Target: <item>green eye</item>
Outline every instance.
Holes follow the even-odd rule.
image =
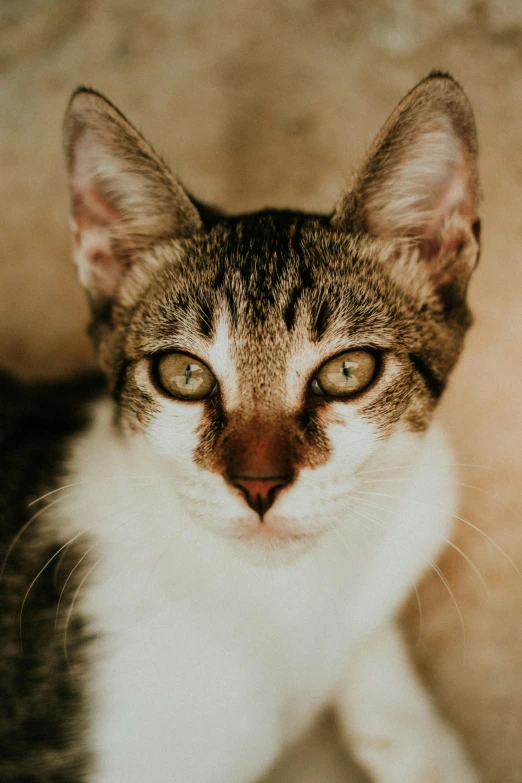
[[[208,397],[216,386],[216,378],[210,370],[202,361],[183,353],[170,353],[161,357],[157,364],[157,376],[160,384],[167,393],[176,398],[188,400],[198,400]]]
[[[319,370],[312,384],[312,388],[316,393],[343,398],[353,396],[368,386],[375,377],[377,366],[375,355],[369,351],[357,350],[342,354],[326,362]]]

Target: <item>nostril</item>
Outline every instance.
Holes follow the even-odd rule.
[[[262,517],[274,503],[279,490],[290,482],[290,476],[271,476],[267,477],[249,476],[230,476],[228,479],[232,485],[241,490],[249,506],[254,510]]]

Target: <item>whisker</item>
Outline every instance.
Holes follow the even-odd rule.
[[[52,501],[47,505],[39,510],[25,522],[13,539],[7,550],[0,568],[0,580],[3,578],[6,566],[10,556],[19,540],[33,522],[55,505],[72,496],[72,492],[70,494],[60,497]]]
[[[381,478],[361,479],[362,482],[366,483],[389,482],[409,482],[413,481],[413,477],[392,477],[390,478]]]
[[[511,508],[511,504],[509,503],[503,498],[487,490],[487,489],[470,484],[461,482],[456,482],[457,485],[466,488],[472,489],[483,494],[507,508]]]
[[[55,617],[55,632],[57,629],[58,622],[59,616],[59,612],[61,601],[68,583],[73,574],[83,561],[94,548],[100,544],[100,541],[96,541],[95,543],[90,546],[78,561],[68,575],[62,587],[59,597],[56,610]]]
[[[379,468],[362,471],[359,471],[353,475],[358,476],[389,471],[396,470],[407,469],[421,466],[420,462],[415,464],[410,464]],[[498,469],[488,466],[471,463],[450,463],[450,467],[457,467],[474,468],[493,471],[498,471]],[[429,468],[429,465],[425,466]]]
[[[466,637],[466,632],[462,613],[455,596],[441,570],[431,559],[427,559],[427,563],[435,571],[445,587],[451,598],[455,606],[463,632],[464,640]],[[456,545],[445,537],[443,540],[447,543],[461,555],[475,572],[488,591],[489,595],[489,587],[484,578],[477,567],[469,557]],[[415,593],[419,612],[419,630],[416,643],[416,648],[420,643],[421,638],[423,631],[423,615],[420,597],[417,586],[414,582],[412,586]],[[361,511],[352,507],[349,512],[360,514],[374,523],[389,527],[386,523],[365,514]],[[388,512],[386,508],[371,504],[371,506]],[[366,505],[368,501],[362,501],[358,500],[356,501]]]
[[[64,639],[63,646],[65,659],[70,670],[70,663],[67,648],[67,636],[69,623],[71,619],[75,603],[79,595],[81,589],[92,572],[103,559],[103,555],[90,567],[80,582],[75,592],[67,613],[64,632]]]
[[[19,617],[19,631],[21,650],[23,652],[22,624],[24,607],[31,590],[41,575],[51,562],[70,544],[81,536],[89,531],[85,530],[76,535],[65,544],[60,547],[47,561],[34,578],[28,588],[25,594],[21,605]]]
[[[428,560],[429,565],[433,568],[438,575],[444,585],[450,596],[454,604],[458,614],[463,633],[463,638],[465,642],[466,636],[466,632],[462,615],[460,608],[456,599],[448,583],[439,567],[431,560]]]
[[[67,547],[61,552],[60,556],[56,562],[54,569],[53,580],[53,585],[57,590],[58,584],[58,577],[60,569],[67,552]]]
[[[490,596],[490,590],[489,586],[481,573],[476,565],[466,553],[449,539],[445,537],[443,539],[447,544],[461,555],[470,566],[478,577],[484,586]]]
[[[406,499],[406,495],[399,495],[387,493],[373,491],[361,490],[354,490],[353,494],[361,495],[371,495],[380,497],[384,497],[398,499]]]
[[[485,495],[506,508],[510,508],[512,505],[499,495],[493,493],[486,489],[466,482],[454,481],[455,485],[465,488],[472,489]],[[392,477],[390,478],[382,478],[360,479],[365,484],[400,482],[413,482],[413,477]]]
[[[447,512],[456,519],[462,522],[481,534],[503,555],[515,570],[519,577],[522,579],[522,574],[514,562],[500,545],[490,536],[486,532],[469,521],[458,515],[451,512]]]
[[[489,470],[493,472],[498,472],[499,469],[491,466],[487,466],[473,463],[449,463],[453,467],[465,467],[481,469],[485,470]]]
[[[418,609],[419,621],[417,638],[415,644],[416,649],[419,646],[423,632],[423,612],[419,592],[415,581],[412,586],[415,593]],[[352,507],[350,510],[351,513],[355,513],[361,515],[365,518],[374,523],[379,524],[385,527],[389,527],[389,524],[387,524],[381,520],[377,519],[373,516]]]
[[[110,476],[108,477],[86,478],[80,481],[70,483],[54,489],[33,500],[27,504],[29,508],[42,500],[50,496],[69,488],[87,484],[92,484],[109,482],[116,480]],[[129,474],[133,481],[144,481],[152,483],[160,483],[161,481],[158,477],[153,475],[149,476],[140,474],[137,475]]]
[[[352,506],[349,510],[353,513],[356,513],[373,523],[374,527],[376,524],[382,527],[389,527],[389,524],[388,524],[382,520],[375,517],[370,514],[364,513],[360,509],[356,509]],[[354,500],[357,502],[361,502],[356,499]]]
[[[512,559],[496,541],[483,530],[468,520],[455,513],[450,511],[435,503],[429,503],[428,501],[412,498],[411,500],[417,504],[434,505],[439,508],[446,514],[465,524],[486,538],[506,559],[514,569],[522,581],[522,574]],[[395,515],[398,516],[398,512],[376,504],[369,501],[365,501],[358,499],[358,502],[366,504]],[[393,498],[404,499],[404,496],[396,496],[392,495]]]
[[[358,533],[362,530],[364,533],[364,538],[362,542],[372,544],[365,532],[375,534],[377,530],[375,524],[370,525],[365,524],[362,520],[353,517],[354,514],[359,515],[364,517],[365,515],[357,509],[351,508],[349,510],[351,517],[351,521],[356,524],[355,528],[351,527],[350,534]],[[333,526],[340,538],[341,535],[338,529],[339,525]],[[356,542],[358,547],[362,544],[359,538]],[[376,520],[366,517],[370,522],[375,523]],[[346,548],[348,544],[343,537]]]
[[[481,487],[463,482],[455,482],[456,485],[475,490],[485,495],[506,508],[511,508],[510,504],[500,497]],[[388,497],[392,498],[403,499],[404,495],[396,495],[369,491],[367,490],[354,490],[354,493],[379,495],[383,497]]]
[[[0,580],[2,579],[10,556],[22,536],[34,521],[35,521],[47,511],[59,503],[74,496],[74,492],[70,492],[55,499],[49,502],[45,507],[40,509],[24,523],[13,539],[4,556],[0,569]],[[32,501],[27,505],[29,507],[49,496],[67,489],[89,483],[90,479],[71,483],[51,491]],[[133,477],[133,480],[148,481],[152,479],[152,484],[155,477],[138,475]],[[111,481],[113,478],[107,478],[106,481]]]
[[[415,646],[417,649],[420,643],[423,630],[423,616],[421,602],[419,592],[416,583],[413,583],[413,587],[416,597],[418,607],[419,619],[419,627],[418,634]]]
[[[355,563],[355,554],[353,549],[349,547],[348,543],[346,541],[339,531],[337,526],[333,524],[332,528],[333,530],[337,535],[340,539],[343,544],[343,545],[349,553]]]
[[[353,505],[348,509],[350,514],[356,514],[369,521],[373,524],[369,525],[360,520],[356,520],[358,524],[362,525],[367,531],[373,532],[375,527],[375,521],[369,517],[365,517],[365,515],[361,513],[359,509],[354,508]]]
[[[428,563],[437,574],[448,592],[456,609],[462,629],[464,638],[466,638],[466,632],[462,613],[455,596],[441,570],[432,560],[428,559]],[[446,543],[461,555],[465,561],[469,564],[488,592],[490,593],[489,587],[486,581],[476,565],[463,550],[446,537],[442,538]],[[419,593],[416,584],[413,584],[419,609],[419,631],[416,646],[419,644],[422,631],[422,610]],[[353,498],[356,502],[398,515],[398,513],[391,510],[368,501]],[[362,512],[352,508],[349,510],[356,513],[363,514]],[[363,493],[366,494],[382,494],[386,497],[391,496],[383,493]],[[376,519],[372,519],[376,524],[380,521]],[[368,520],[373,518],[365,515]],[[398,497],[402,497],[393,495],[391,497]]]
[[[404,465],[400,465],[381,468],[372,469],[363,471],[359,471],[353,475],[357,477],[364,475],[384,472],[419,467],[419,464],[408,464]]]
[[[386,512],[392,514],[399,515],[398,512],[392,510],[367,500],[364,500],[359,498],[353,497],[352,500],[360,504]]]
[[[70,483],[50,491],[44,494],[27,504],[29,508],[34,505],[40,501],[50,496],[69,488],[84,484],[86,483],[86,480],[82,480],[82,481]]]
[[[98,540],[88,548],[70,572],[62,587],[58,601],[55,617],[55,632],[58,624],[60,604],[67,585],[72,575],[91,551],[103,541]],[[113,533],[125,526],[134,517],[128,517],[123,521],[111,532]],[[138,509],[139,514],[144,509]],[[61,557],[63,557],[65,550],[62,553]],[[69,541],[67,545],[68,546],[72,541]]]
[[[141,518],[142,513],[150,510],[150,504],[147,498],[145,503],[135,506],[130,513],[126,516],[124,520],[117,525],[111,530],[111,535],[129,523],[132,523]],[[141,551],[137,551],[136,555],[126,563],[126,568],[122,569],[119,573],[111,576],[113,583],[113,589],[119,580],[125,577],[141,558]],[[165,549],[158,559],[158,563],[165,555]],[[119,594],[123,594],[125,588],[124,584]],[[151,569],[148,579],[152,578],[153,571]],[[120,499],[118,497],[117,504],[119,508]],[[114,596],[118,595],[115,591]]]

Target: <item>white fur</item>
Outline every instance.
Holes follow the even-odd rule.
[[[77,600],[99,634],[91,692],[93,741],[98,765],[91,783],[144,783],[253,783],[266,772],[284,746],[296,738],[326,704],[337,704],[354,751],[382,783],[471,782],[475,779],[453,735],[436,716],[412,675],[389,622],[411,587],[437,553],[450,524],[452,490],[448,451],[440,434],[434,429],[424,438],[400,432],[382,444],[352,406],[337,406],[346,424],[332,425],[329,435],[335,452],[326,465],[305,472],[274,504],[262,529],[256,515],[220,476],[199,469],[192,459],[200,413],[199,406],[166,401],[146,434],[123,438],[112,431],[112,404],[97,403],[92,428],[74,444],[68,480],[82,482],[63,506],[63,527],[72,536],[87,530],[92,543],[91,568]],[[349,507],[349,494],[367,486],[356,473],[388,466],[417,465],[402,471],[404,499],[378,498],[380,524],[372,525]],[[418,747],[415,764],[404,767],[403,776],[387,771],[391,740],[397,768],[413,735]],[[428,768],[433,757],[442,759],[435,777],[417,777],[415,770]],[[395,720],[394,704],[400,706],[401,721]],[[368,640],[380,633],[382,647]]]
[[[231,342],[227,311],[222,310],[215,313],[214,337],[210,345],[203,348],[207,354],[206,358],[216,377],[225,395],[224,403],[228,410],[234,409],[239,401],[237,376],[235,370],[235,363],[231,355]]]
[[[337,703],[342,730],[348,740],[356,749],[360,760],[375,780],[390,783],[471,783],[478,780],[461,747],[427,701],[420,682],[408,660],[398,632],[390,625],[381,628],[362,643],[352,653],[349,669]]]

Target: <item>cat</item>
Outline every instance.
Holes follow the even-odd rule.
[[[71,199],[75,263],[92,308],[91,333],[106,385],[94,381],[23,387],[5,376],[0,384],[2,423],[1,669],[0,778],[4,783],[117,783],[256,783],[327,705],[335,710],[343,737],[359,763],[376,783],[472,783],[479,778],[458,736],[437,713],[410,663],[393,618],[418,579],[433,564],[448,535],[455,495],[451,453],[432,416],[472,323],[465,292],[479,253],[477,142],[472,110],[460,85],[448,74],[433,71],[402,100],[386,122],[349,187],[330,216],[271,209],[233,217],[195,201],[141,135],[107,99],[93,89],[79,88],[71,98],[64,123],[64,146]]]

